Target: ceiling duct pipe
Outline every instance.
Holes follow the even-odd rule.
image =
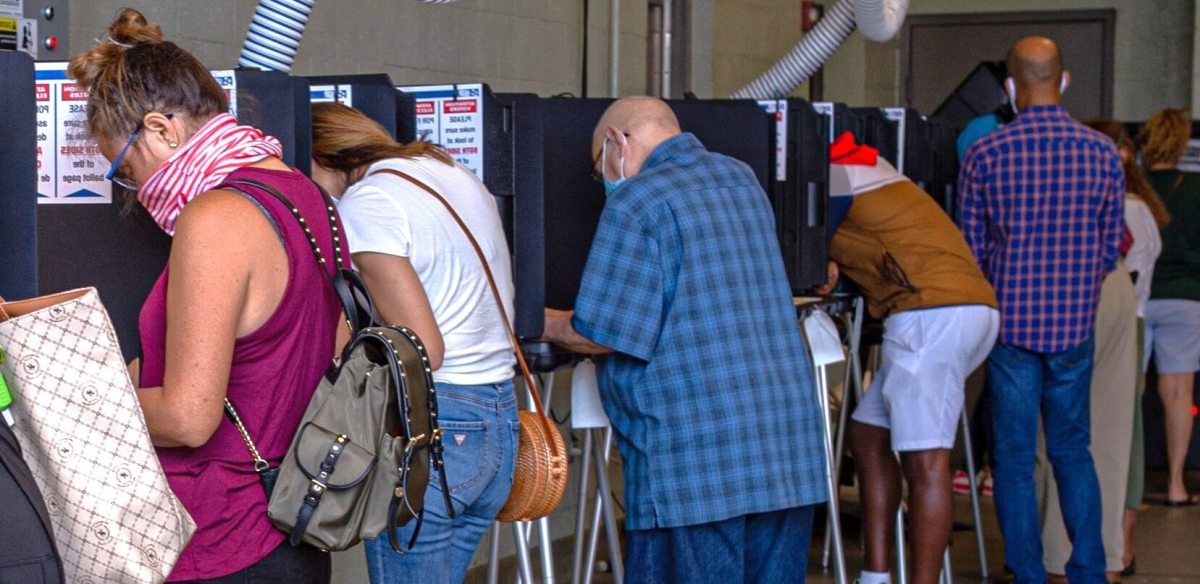
[[[870,40],[876,42],[885,42],[894,37],[903,22],[909,4],[909,0],[839,0],[826,17],[822,18],[814,29],[805,35],[797,45],[777,63],[757,79],[732,94],[733,98],[769,99],[787,95],[816,72],[845,41],[856,27]]]
[[[309,19],[315,0],[260,0],[253,15],[249,31],[238,61],[240,67],[287,72],[291,69],[303,34]],[[448,4],[457,0],[420,0],[428,4]]]
[[[251,21],[250,27],[238,61],[239,67],[288,72],[292,67],[300,41],[310,16],[314,0],[260,0]]]

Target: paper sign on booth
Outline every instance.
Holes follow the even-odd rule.
[[[340,103],[349,107],[353,107],[353,94],[351,85],[315,85],[310,88],[310,103]]]
[[[110,166],[89,134],[86,119],[86,105],[88,94],[66,75],[66,63],[58,62],[50,63],[35,63],[35,92],[37,112],[37,195],[39,204],[106,204],[112,201],[112,183],[104,178]]]
[[[400,91],[414,95],[415,99],[417,138],[441,145],[449,155],[472,171],[480,180],[484,179],[483,103],[482,99],[483,89],[482,84],[397,87]]]

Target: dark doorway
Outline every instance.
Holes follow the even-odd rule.
[[[981,61],[1003,61],[1010,45],[1028,35],[1041,35],[1054,39],[1061,46],[1066,67],[1071,72],[1072,84],[1063,97],[1067,108],[1076,119],[1112,117],[1114,10],[1092,11],[1018,12],[991,14],[913,15],[904,24],[901,40],[901,82],[903,104],[922,112],[933,112]]]

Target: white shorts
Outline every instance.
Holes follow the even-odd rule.
[[[885,319],[880,369],[851,417],[857,422],[890,429],[893,450],[910,451],[953,448],[964,400],[965,380],[986,359],[996,340],[999,329],[999,312],[987,305],[959,305],[899,312]]]

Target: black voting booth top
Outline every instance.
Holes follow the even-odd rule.
[[[541,98],[523,94],[500,94],[510,125],[515,197],[505,222],[512,232],[516,291],[516,333],[525,340],[541,337],[543,307],[572,309],[591,245],[605,202],[602,184],[592,177],[592,134],[604,110],[613,102],[608,99]],[[685,131],[693,133],[710,150],[739,159],[749,166],[776,208],[780,239],[794,288],[805,289],[824,281],[824,225],[827,161],[823,144],[824,127],[803,100],[793,100],[795,126],[790,150],[788,178],[777,180],[775,169],[775,121],[753,100],[668,101]],[[805,141],[821,145],[817,147],[805,146]]]

